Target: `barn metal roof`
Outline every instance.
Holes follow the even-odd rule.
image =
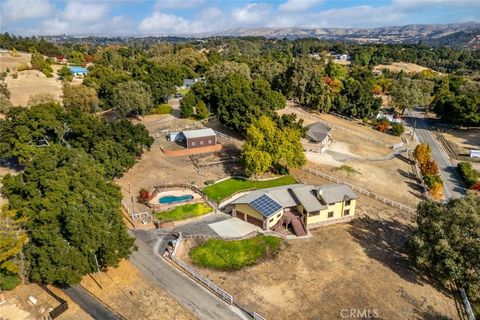
[[[182,132],[186,139],[196,138],[203,137],[215,136],[216,135],[214,130],[210,128],[207,128],[205,129],[192,130],[182,131]]]

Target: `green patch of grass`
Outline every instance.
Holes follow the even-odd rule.
[[[361,173],[353,168],[347,165],[342,165],[342,166],[331,169],[332,172],[344,172],[349,176],[353,176],[359,174],[361,175]]]
[[[163,221],[174,221],[186,219],[203,215],[208,213],[213,210],[208,204],[204,203],[198,203],[194,204],[190,204],[179,206],[167,211],[161,212],[156,212],[155,215],[158,220]]]
[[[195,264],[207,268],[222,270],[238,270],[245,266],[254,265],[262,259],[276,254],[280,248],[282,240],[278,237],[259,235],[250,239],[234,241],[217,240],[211,239],[199,246],[192,248],[189,253],[192,260]]]
[[[190,91],[190,89],[188,88],[179,88],[181,89],[177,89],[177,93],[179,93],[183,95],[184,95]]]
[[[296,180],[291,176],[283,176],[279,178],[271,180],[263,181],[258,181],[242,179],[237,179],[233,178],[205,187],[202,191],[210,198],[217,201],[221,201],[234,193],[242,190],[253,189],[261,189],[285,185],[291,184],[295,184]]]

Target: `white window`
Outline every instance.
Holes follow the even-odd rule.
[[[196,146],[196,142],[192,142],[192,146]]]
[[[204,143],[204,141],[202,139],[200,142],[200,145],[203,145]]]
[[[348,216],[350,214],[350,210],[349,209],[345,209],[344,212],[344,216]]]
[[[347,200],[345,203],[346,206],[349,206],[351,204],[351,200]]]
[[[212,144],[212,140],[210,138],[208,141],[208,144]]]
[[[328,218],[333,218],[334,214],[333,210],[332,212],[328,212]]]

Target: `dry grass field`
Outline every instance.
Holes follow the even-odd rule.
[[[29,65],[31,58],[31,53],[18,53],[19,55],[18,57],[14,57],[9,54],[1,54],[0,57],[0,71],[2,72],[7,70],[7,67],[12,72],[16,70],[21,64],[25,64]]]
[[[357,218],[352,223],[321,228],[313,232],[311,237],[307,239],[288,241],[285,248],[275,258],[264,261],[257,265],[234,272],[213,271],[196,267],[198,271],[229,292],[244,306],[259,313],[268,319],[340,319],[342,310],[356,309],[376,311],[380,319],[459,319],[457,311],[457,302],[449,294],[414,272],[409,265],[404,246],[413,226],[413,217],[369,198],[360,197],[357,208]],[[187,240],[179,252],[179,258],[191,263],[188,252],[198,242]],[[298,177],[307,183],[322,184],[327,182],[304,172]]]
[[[87,276],[83,278],[81,285],[91,292],[114,310],[125,318],[131,320],[141,319],[148,320],[172,319],[179,320],[195,319],[193,315],[161,289],[150,283],[140,273],[129,261],[122,261],[118,268],[112,268],[105,272],[96,273],[91,277]],[[101,284],[102,289],[94,282],[97,281]]]
[[[378,65],[374,67],[374,71],[378,70],[380,71],[384,69],[387,69],[393,72],[399,72],[403,70],[404,72],[409,73],[418,73],[428,69],[430,69],[416,64],[403,62],[394,62],[394,63],[387,65]]]
[[[470,150],[480,150],[480,129],[451,129],[446,132],[442,134],[445,138],[458,154],[466,155],[469,154]]]
[[[35,70],[27,70],[25,71],[18,72],[18,78],[14,79],[11,73],[7,76],[5,80],[11,93],[10,101],[15,105],[26,106],[30,97],[39,94],[44,94],[46,93],[51,94],[59,101],[61,100],[62,90],[62,82],[54,77],[52,78],[47,78],[42,72]]]

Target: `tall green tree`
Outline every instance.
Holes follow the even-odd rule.
[[[305,164],[306,160],[300,140],[302,133],[294,128],[290,127],[279,128],[276,122],[266,116],[262,116],[257,120],[248,128],[245,143],[242,150],[242,157],[247,175],[254,175],[263,173],[270,169],[277,167],[299,167]]]
[[[3,181],[3,191],[10,201],[12,208],[16,210],[20,216],[27,219],[27,229],[30,240],[25,247],[25,256],[29,263],[27,272],[31,279],[43,283],[65,285],[78,283],[83,275],[96,271],[96,259],[101,268],[117,265],[120,259],[127,258],[133,247],[133,239],[128,236],[120,211],[121,192],[118,187],[104,179],[101,166],[82,150],[54,146],[38,152],[30,163],[26,166],[25,170],[16,176],[7,175]]]
[[[0,208],[0,290],[10,290],[20,283],[20,278],[19,276],[23,262],[21,257],[21,253],[24,245],[27,243],[28,239],[24,226],[26,219],[18,216],[16,211],[5,206]]]
[[[116,86],[113,91],[114,97],[113,95],[112,103],[114,107],[121,115],[126,116],[130,114],[143,115],[153,106],[153,102],[152,97],[148,89],[147,85],[142,82],[136,81],[129,81],[127,82],[121,83]]]
[[[100,102],[95,89],[91,87],[87,87],[83,85],[75,85],[75,86],[65,83],[62,89],[63,93],[62,99],[64,107],[67,109],[78,108],[82,111],[88,113],[92,113],[98,111]]]
[[[451,283],[465,288],[470,299],[480,302],[480,197],[478,193],[470,193],[463,198],[450,200],[447,204],[427,200],[420,203],[417,210],[417,228],[408,242],[408,246],[411,258],[416,266],[444,284],[447,289]]]

